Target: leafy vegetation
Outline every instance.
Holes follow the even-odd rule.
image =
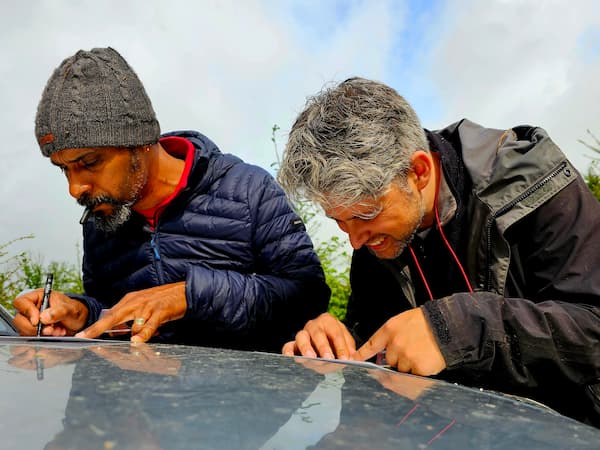
[[[587,174],[584,178],[588,186],[596,198],[600,201],[600,157],[594,159],[591,163]],[[600,154],[600,140],[589,130],[586,131],[592,139],[593,143],[589,143],[582,140],[578,141],[588,148],[599,154]]]
[[[315,250],[321,262],[325,275],[327,283],[331,290],[331,295],[328,310],[331,314],[341,320],[345,319],[347,303],[351,292],[349,277],[350,256],[344,247],[344,243],[338,236],[333,236],[326,240],[321,241],[316,238],[319,229],[318,214],[318,207],[311,203],[307,202],[299,202],[293,206],[298,214],[306,225],[307,230],[315,245]],[[280,161],[275,134],[279,129],[278,125],[273,125],[271,139],[274,145],[277,161],[271,166],[276,170],[280,167]]]
[[[331,295],[328,310],[331,314],[341,320],[345,319],[347,303],[351,292],[349,278],[350,256],[344,247],[344,243],[338,236],[333,236],[326,240],[322,241],[317,240],[316,237],[319,226],[317,215],[318,211],[317,207],[311,203],[306,202],[302,202],[294,206],[297,212],[306,225],[309,234],[315,243],[315,250],[320,260],[325,274],[326,282],[331,290]]]
[[[35,257],[28,251],[10,255],[9,250],[10,246],[16,242],[26,239],[32,239],[34,235],[27,235],[0,245],[0,303],[10,311],[14,312],[12,304],[13,299],[25,290],[42,287],[47,273],[54,272],[54,288],[59,291],[77,293],[83,293],[83,286],[80,268],[80,264],[71,264],[53,261],[45,265],[41,257]]]

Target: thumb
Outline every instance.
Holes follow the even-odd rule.
[[[387,342],[387,334],[383,328],[380,328],[367,342],[356,351],[352,357],[353,360],[364,361],[372,357],[381,351],[386,348]]]

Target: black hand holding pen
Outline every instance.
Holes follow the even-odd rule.
[[[48,306],[53,284],[53,273],[48,273],[46,278],[46,282],[44,288],[42,303],[40,309],[40,315]],[[37,336],[40,337],[41,335],[42,327],[41,316],[37,326]]]

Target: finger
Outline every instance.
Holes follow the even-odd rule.
[[[146,321],[143,326],[137,325],[139,327],[139,331],[136,331],[132,325],[132,331],[131,342],[136,343],[142,343],[148,341],[155,333],[160,325],[160,321],[158,319],[158,314],[154,314]]]
[[[146,325],[147,327],[147,322],[148,318],[152,315],[150,311],[142,310],[141,312],[135,311],[133,321],[131,325],[131,336],[138,334]]]
[[[116,325],[131,319],[131,317],[123,311],[116,310],[113,308],[107,310],[103,316],[87,328],[81,331],[74,336],[84,338],[95,338],[108,330],[112,329]]]
[[[336,319],[337,325],[337,329],[331,334],[330,338],[334,348],[336,357],[339,359],[350,359],[356,350],[354,340],[343,324]]]
[[[30,321],[31,325],[36,326],[39,320],[39,306],[41,303],[41,290],[36,290],[16,298],[13,302],[13,305],[17,312],[19,314],[26,318]]]
[[[349,359],[351,354],[353,353],[348,346],[346,337],[343,332],[338,332],[330,336],[330,340],[334,351],[334,354],[329,358],[336,358],[345,360]]]
[[[308,343],[320,357],[328,359],[335,359],[336,352],[333,349],[339,349],[343,352],[345,345],[345,341],[343,337],[340,333],[339,327],[334,318],[330,316],[321,316],[315,320],[308,321],[305,327],[309,341]],[[297,340],[298,347],[302,350],[302,346],[307,345],[305,341],[306,338],[303,334],[301,343]]]
[[[41,331],[40,334],[42,336],[48,336],[59,337],[64,336],[64,327],[62,327],[56,324],[49,324],[47,325],[42,325]]]
[[[395,368],[402,372],[407,372],[410,370],[410,366],[407,362],[405,358],[400,358],[396,346],[392,345],[388,345],[386,348],[385,359],[388,366]]]
[[[35,321],[35,326],[30,319],[22,314],[18,313],[13,319],[13,323],[17,330],[20,335],[25,336],[32,336],[36,335],[37,331],[37,318]]]
[[[134,343],[142,343],[146,342],[153,336],[154,332],[149,329],[148,327],[143,327],[139,332],[134,335],[131,336],[131,342]]]
[[[284,345],[282,349],[282,354],[285,356],[295,356],[296,354],[297,349],[295,341],[291,341],[284,344]]]
[[[354,339],[351,334],[348,332],[344,334],[344,336],[346,340],[346,347],[348,348],[349,354],[349,358],[353,357],[352,356],[356,351],[356,344]]]
[[[313,347],[310,334],[305,330],[301,330],[296,334],[296,338],[295,345],[297,350],[297,354],[308,357],[317,357],[317,353]]]
[[[53,325],[48,325],[43,327],[42,330],[42,335],[44,336],[63,337],[67,335],[67,331],[66,328],[57,324],[51,324]]]
[[[357,360],[364,361],[372,357],[379,352],[386,348],[388,340],[388,333],[386,328],[382,327],[376,331],[366,343],[353,355],[353,359]],[[388,357],[387,352],[386,354],[386,360]]]
[[[396,367],[396,368],[399,372],[408,373],[413,373],[412,365],[410,360],[403,358],[398,358],[394,364],[391,364],[392,367]]]

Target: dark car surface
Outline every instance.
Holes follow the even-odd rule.
[[[58,339],[0,338],[0,360],[2,416],[0,423],[0,449],[337,449],[357,448],[380,449],[599,449],[600,431],[555,413],[545,407],[492,393],[463,387],[431,379],[403,374],[370,365],[349,364],[268,354],[171,345],[62,341]]]

